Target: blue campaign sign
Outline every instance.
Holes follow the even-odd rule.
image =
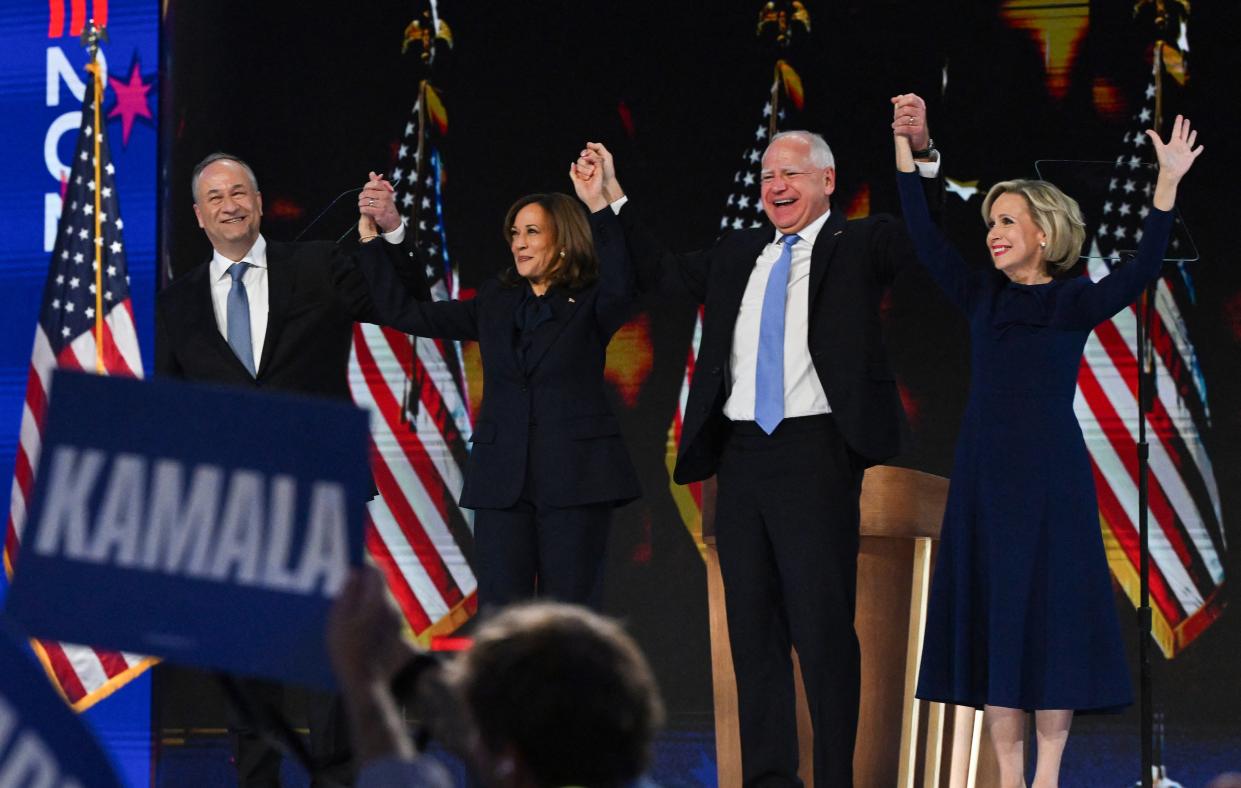
[[[85,788],[119,788],[120,784],[106,755],[85,724],[69,708],[48,683],[42,669],[22,644],[22,635],[5,616],[0,615],[0,663],[5,667],[0,673],[0,786],[81,786]]]
[[[328,608],[350,567],[362,563],[364,507],[372,485],[367,460],[367,414],[349,404],[257,393],[234,388],[56,372],[35,491],[6,607],[34,636],[156,656],[181,663],[321,687],[333,686],[323,633]]]

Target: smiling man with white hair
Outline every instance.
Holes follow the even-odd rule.
[[[718,475],[715,535],[725,587],[727,620],[738,687],[743,772],[745,785],[800,785],[791,650],[798,653],[814,730],[814,784],[850,786],[859,701],[860,655],[853,626],[861,482],[864,469],[898,454],[903,420],[900,398],[882,343],[879,308],[886,285],[915,258],[901,223],[883,215],[850,221],[830,204],[837,183],[834,157],[823,137],[803,130],[774,135],[762,158],[762,205],[771,226],[725,232],[711,248],[688,256],[671,253],[642,225],[618,184],[610,152],[589,142],[578,163],[593,170],[622,218],[642,285],[683,292],[705,306],[702,338],[687,401],[674,479],[682,485]],[[920,155],[928,188],[941,196],[937,158],[925,129],[925,105],[896,102],[898,115],[921,134]]]

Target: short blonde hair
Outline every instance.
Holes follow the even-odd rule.
[[[989,224],[992,205],[999,196],[1006,193],[1014,193],[1023,197],[1037,226],[1046,236],[1044,255],[1045,262],[1059,272],[1066,272],[1078,262],[1085,239],[1085,222],[1078,203],[1053,184],[1040,180],[1016,179],[996,183],[987,193],[982,206],[982,218]]]

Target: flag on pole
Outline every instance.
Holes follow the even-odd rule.
[[[369,505],[366,544],[414,635],[422,642],[454,631],[475,612],[477,582],[466,556],[472,553],[472,513],[458,506],[472,425],[461,345],[457,342],[408,336],[398,331],[367,324],[356,324],[348,375],[355,403],[372,411],[371,462],[379,494]],[[447,133],[447,114],[438,90],[424,78],[401,140],[396,163],[390,175],[400,212],[406,217],[435,301],[459,297],[459,282],[447,249],[443,217],[444,162],[440,144]],[[407,44],[451,46],[447,25],[429,17],[411,24],[406,33]]]
[[[1152,632],[1166,658],[1174,657],[1222,614],[1226,544],[1217,481],[1203,438],[1211,429],[1211,413],[1206,384],[1184,316],[1195,307],[1191,271],[1184,263],[1167,267],[1156,288],[1152,324],[1156,385],[1146,428],[1150,446],[1149,507],[1151,575]],[[1075,408],[1090,453],[1098,495],[1102,530],[1111,570],[1135,607],[1139,605],[1138,464],[1135,449],[1138,407],[1137,312],[1131,305],[1090,335],[1080,367]],[[1127,128],[1102,206],[1092,214],[1099,219],[1092,232],[1088,274],[1096,281],[1107,275],[1121,258],[1121,251],[1137,248],[1154,184],[1152,169],[1142,161],[1153,156],[1145,129],[1155,126],[1156,87],[1152,81]],[[1165,256],[1172,259],[1185,251],[1175,232]]]
[[[86,67],[92,76],[87,81],[78,139],[68,180],[63,186],[61,215],[36,327],[12,485],[11,502],[4,547],[4,567],[10,577],[19,559],[20,543],[38,463],[52,370],[60,368],[141,378],[143,371],[130,296],[121,218],[111,158],[101,114],[102,88],[99,67],[93,62]],[[76,711],[86,709],[146,669],[155,660],[135,655],[37,639],[32,645],[56,687]]]

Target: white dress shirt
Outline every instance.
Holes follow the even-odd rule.
[[[810,355],[808,340],[809,298],[809,281],[813,246],[831,211],[829,210],[797,233],[800,240],[792,246],[785,307],[784,364],[784,418],[830,413],[831,409]],[[725,416],[732,421],[754,421],[757,358],[762,307],[769,274],[781,255],[783,233],[776,232],[757,260],[750,276],[737,314],[729,365],[732,388],[723,410]]]
[[[227,270],[236,262],[249,263],[240,280],[245,287],[249,306],[251,341],[256,372],[261,360],[268,323],[269,301],[267,246],[264,237],[260,234],[251,248],[240,261],[233,261],[215,250],[209,265],[209,277],[211,284],[211,297],[216,324],[222,336],[227,340],[228,332],[227,299],[232,286],[232,279]],[[399,245],[406,235],[403,221],[397,228],[382,235],[385,241]]]

